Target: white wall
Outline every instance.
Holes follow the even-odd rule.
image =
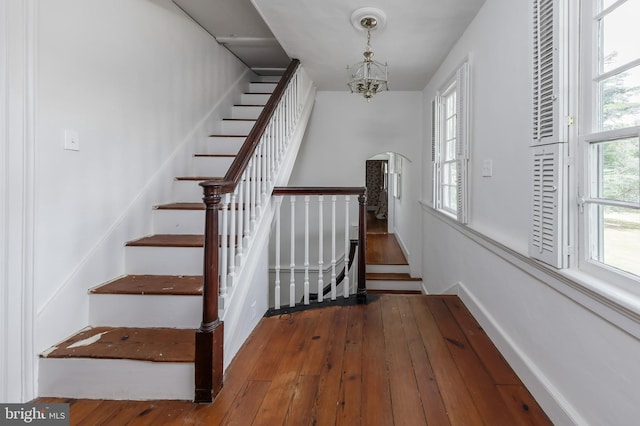
[[[88,322],[87,289],[124,272],[124,242],[151,233],[151,206],[172,200],[170,194],[172,179],[183,172],[195,145],[217,130],[217,120],[230,104],[238,88],[248,76],[246,67],[188,18],[170,0],[58,0],[37,2],[36,133],[35,184],[35,304],[37,311],[36,351],[40,351]],[[65,129],[78,131],[80,150],[76,152],[62,149]]]
[[[529,147],[531,140],[531,54],[532,12],[530,2],[506,0],[488,0],[423,92],[423,105],[427,111],[424,130],[430,129],[430,105],[436,91],[467,55],[470,59],[471,93],[470,228],[498,243],[478,244],[463,227],[457,227],[425,206],[423,216],[423,278],[430,292],[438,293],[452,287],[458,291],[523,380],[556,424],[594,424],[627,425],[636,423],[640,398],[637,387],[640,382],[640,344],[629,329],[619,328],[595,313],[612,309],[592,300],[597,309],[576,303],[578,297],[569,298],[566,281],[556,279],[552,273],[540,272],[532,274],[526,261],[530,212],[530,185]],[[430,150],[424,150],[424,184],[422,194],[427,204],[431,198],[431,177]],[[493,177],[480,177],[481,164],[484,159],[493,159]],[[425,131],[424,146],[430,146],[429,133]],[[637,331],[638,323],[630,323]]]
[[[369,102],[360,96],[346,92],[319,91],[317,95],[315,107],[289,183],[290,186],[365,186],[365,161],[376,154],[394,152],[413,160],[417,165],[422,155],[421,137],[422,105],[420,92],[384,92],[377,95]],[[395,212],[402,224],[395,230],[410,251],[409,262],[415,275],[420,276],[421,245],[414,227],[419,225],[419,212],[420,186],[411,184],[421,179],[420,167],[407,166],[403,180],[405,184],[402,203]]]

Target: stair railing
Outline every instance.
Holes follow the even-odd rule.
[[[362,303],[366,302],[366,262],[365,258],[366,246],[366,187],[277,187],[272,191],[275,198],[275,266],[273,290],[273,306],[275,310],[281,309],[283,293],[289,307],[294,307],[302,294],[302,304],[307,305],[311,304],[311,292],[315,291],[318,304],[324,301],[325,283],[329,286],[328,298],[335,301],[338,296],[338,287],[342,273],[337,274],[339,266],[336,254],[341,250],[344,254],[343,267],[344,275],[341,294],[345,299],[356,293],[356,300]],[[348,253],[351,245],[350,224],[353,217],[351,207],[353,195],[357,196],[358,209],[357,214],[358,219],[356,292],[351,289]],[[281,275],[288,274],[288,285],[282,284]],[[286,196],[290,202],[285,203],[284,210],[289,214],[283,214],[283,200]],[[287,223],[288,230],[282,230],[283,217]],[[328,257],[330,263],[325,274],[325,261]],[[282,266],[280,262],[289,260],[288,268]],[[311,265],[312,257],[315,257],[313,268]],[[285,248],[285,259],[281,258]],[[343,227],[337,222],[343,220]],[[314,210],[313,219],[309,214]],[[343,236],[338,235],[339,227]],[[298,210],[303,210],[301,217]],[[316,241],[311,242],[312,235]],[[302,268],[299,267],[302,259]]]
[[[280,80],[224,178],[200,182],[204,192],[205,214],[205,230],[203,288],[203,315],[200,329],[196,332],[195,349],[195,402],[211,402],[222,388],[224,325],[218,310],[226,308],[230,287],[234,286],[243,266],[255,232],[271,193],[282,163],[286,155],[292,133],[295,129],[304,106],[306,81],[298,60],[293,60]]]

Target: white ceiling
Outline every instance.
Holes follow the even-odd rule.
[[[486,0],[234,0],[173,0],[221,42],[228,42],[227,47],[251,67],[276,68],[286,63],[286,56],[299,59],[320,90],[346,90],[346,66],[361,61],[366,42],[366,33],[356,30],[349,19],[354,11],[363,7],[376,7],[386,14],[386,27],[372,32],[371,46],[377,60],[388,63],[390,90],[422,90],[454,44]]]

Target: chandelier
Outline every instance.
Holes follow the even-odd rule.
[[[374,53],[371,49],[371,30],[375,29],[378,25],[378,19],[374,16],[364,16],[359,20],[359,24],[363,29],[367,31],[367,41],[366,50],[363,52],[364,60],[355,64],[351,67],[347,66],[348,82],[348,87],[352,93],[362,94],[368,101],[377,93],[381,91],[388,90],[388,78],[387,65],[373,59]],[[358,12],[356,10],[354,17]]]

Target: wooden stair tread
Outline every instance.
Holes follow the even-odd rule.
[[[43,358],[82,358],[105,359],[125,359],[158,362],[193,362],[195,355],[195,330],[189,329],[159,328],[102,327],[91,327],[83,330],[42,354]]]
[[[224,118],[223,121],[253,121],[253,122],[257,121],[257,119],[241,118]]]
[[[238,156],[235,154],[194,154],[194,157],[201,157],[228,158],[232,158]]]
[[[175,179],[179,181],[202,181],[217,180],[221,180],[224,178],[222,177],[213,177],[193,176],[183,176],[181,177],[176,177]]]
[[[158,210],[205,210],[205,203],[183,202],[177,202],[175,203],[169,203],[153,207]]]
[[[232,134],[234,135],[228,134],[212,134],[207,137],[214,138],[218,138],[216,137],[223,138],[227,138],[231,137],[240,138],[245,138],[248,136],[246,135],[242,135]]]
[[[406,273],[366,273],[366,280],[375,280],[396,281],[422,281],[421,278],[412,277]]]
[[[127,275],[106,283],[91,290],[92,294],[125,294],[148,295],[202,295],[203,276],[181,276],[159,275]]]
[[[125,246],[132,247],[167,247],[190,248],[200,248],[204,247],[204,235],[198,234],[156,234],[127,242]],[[222,244],[222,236],[218,236],[218,243],[220,247]],[[231,236],[227,236],[227,246],[230,245]],[[235,247],[238,243],[238,235],[235,238]]]
[[[204,236],[197,234],[155,234],[157,235],[146,236],[126,243],[126,246],[135,247],[203,247],[204,243]]]
[[[265,105],[253,104],[236,104],[233,106],[238,107],[265,107]]]

